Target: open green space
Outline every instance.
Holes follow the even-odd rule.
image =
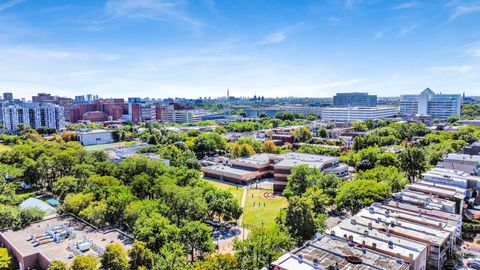
[[[207,181],[214,186],[218,188],[223,190],[227,190],[231,192],[232,193],[234,197],[239,203],[240,204],[242,199],[243,193],[243,188],[232,185],[226,183],[209,180],[205,180]]]
[[[114,147],[118,147],[125,146],[126,144],[126,142],[120,142],[116,143],[106,144],[97,145],[93,145],[85,146],[84,148],[88,151],[104,150],[105,149]]]
[[[275,223],[275,219],[278,215],[281,209],[287,207],[288,203],[285,197],[277,196],[274,198],[267,198],[263,195],[266,193],[272,193],[272,190],[253,189],[249,189],[247,195],[246,203],[244,208],[243,223],[246,227],[261,227],[263,222],[263,226],[267,227],[271,226]]]
[[[5,144],[0,144],[0,152],[4,152],[10,150],[10,146],[4,145]]]

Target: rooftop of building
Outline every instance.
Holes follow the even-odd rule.
[[[368,228],[367,224],[354,223],[351,219],[344,219],[341,223],[327,231],[328,235],[333,233],[339,237],[347,238],[352,237],[354,243],[359,244],[365,243],[365,245],[370,247],[375,246],[377,251],[394,254],[399,254],[407,259],[412,254],[415,258],[419,255],[426,249],[427,244],[401,237],[382,231]]]
[[[399,212],[375,207],[370,208],[372,209],[363,209],[350,219],[355,219],[355,223],[362,224],[367,227],[370,222],[374,228],[385,231],[390,230],[393,235],[396,232],[415,238],[420,238],[436,244],[440,245],[449,239],[450,233],[441,228],[437,228],[411,219],[410,220],[398,218],[403,214]]]
[[[112,133],[112,131],[111,130],[103,129],[95,129],[91,130],[78,132],[79,135],[87,135],[91,134],[108,133]]]
[[[480,155],[471,155],[465,154],[451,153],[444,157],[444,161],[447,160],[463,161],[476,162],[476,163],[480,162]]]
[[[59,260],[68,263],[72,261],[74,256],[91,254],[97,256],[102,253],[108,244],[113,243],[120,243],[128,250],[134,241],[132,237],[118,230],[102,231],[82,220],[72,215],[67,214],[62,216],[56,216],[32,223],[24,229],[15,231],[11,230],[2,231],[0,233],[11,245],[16,250],[24,257],[34,254],[41,253],[50,261]],[[87,240],[90,244],[90,248],[79,250],[77,244]],[[67,237],[62,241],[54,241],[53,233],[57,237]]]
[[[433,197],[424,193],[406,190],[402,190],[402,191],[394,193],[393,196],[398,199],[404,201],[418,205],[424,207],[433,206],[433,208],[452,207],[456,205],[454,201],[447,200]]]
[[[461,221],[461,215],[446,212],[437,210],[429,209],[410,204],[400,202],[391,200],[383,204],[373,204],[376,206],[381,208],[388,209],[420,217],[423,217],[428,219],[441,221],[446,222],[450,225],[455,226],[457,225],[457,222]]]
[[[252,171],[245,170],[236,168],[230,166],[226,166],[221,164],[216,164],[218,165],[214,165],[206,167],[203,168],[203,171],[208,172],[212,172],[219,173],[223,172],[224,173],[234,174],[239,176],[252,174]]]
[[[387,110],[394,110],[398,109],[398,107],[390,106],[383,106],[369,107],[365,107],[357,106],[355,107],[331,107],[323,108],[322,111],[340,111],[349,110],[368,111]]]
[[[432,194],[445,197],[454,198],[464,199],[466,195],[466,191],[467,190],[451,186],[444,185],[436,183],[433,183],[425,181],[420,181],[415,183],[406,185],[404,189],[415,191],[422,192],[426,194]]]
[[[381,269],[398,270],[408,269],[408,264],[404,261],[367,249],[363,249],[354,245],[350,245],[342,239],[327,235],[322,235],[319,239],[308,242],[303,246],[284,255],[274,262],[273,264],[287,270],[303,270],[322,269],[328,269],[338,264],[339,269],[354,270],[377,270]]]

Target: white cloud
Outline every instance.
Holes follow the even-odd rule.
[[[461,2],[454,1],[454,2],[449,3],[447,6],[452,8],[452,13],[448,20],[448,22],[450,22],[460,17],[480,12],[480,3],[479,1],[471,2],[466,4]]]
[[[374,33],[374,39],[379,39],[383,37],[386,31],[387,30],[382,30],[384,31],[379,31]]]
[[[431,69],[435,71],[448,72],[464,73],[468,72],[473,69],[473,67],[468,65],[462,65],[460,66],[442,66],[432,67]]]
[[[480,57],[480,47],[476,48],[472,48],[467,51],[467,54],[475,57]]]
[[[286,40],[287,38],[287,33],[284,31],[280,31],[268,35],[264,37],[261,41],[256,44],[260,45],[264,45],[280,43]]]
[[[258,42],[254,45],[265,45],[281,43],[285,41],[288,38],[289,34],[290,34],[296,31],[300,28],[304,26],[304,24],[302,23],[297,23],[295,24],[280,30],[267,35],[264,37]]]
[[[406,2],[400,3],[396,5],[391,9],[395,10],[398,10],[409,9],[417,6],[417,2],[411,1],[413,2]]]
[[[5,10],[9,8],[11,8],[25,1],[26,0],[11,0],[1,3],[0,4],[0,12]]]
[[[203,23],[191,17],[184,11],[183,2],[176,0],[108,0],[105,5],[105,11],[107,18],[114,19],[124,18],[142,20],[164,21],[168,21],[172,20],[188,24],[194,27],[201,27],[205,25]]]
[[[418,25],[413,25],[406,27],[402,28],[400,32],[400,36],[401,36],[405,35],[414,30],[418,28],[420,26]]]

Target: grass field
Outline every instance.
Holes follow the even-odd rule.
[[[244,210],[243,223],[247,225],[247,227],[253,226],[254,227],[258,227],[262,226],[263,221],[263,226],[267,227],[271,226],[275,223],[275,219],[280,211],[280,209],[287,207],[288,204],[286,198],[278,196],[275,198],[266,198],[262,195],[266,192],[272,192],[271,190],[253,189],[249,189],[247,194],[247,198]]]
[[[5,145],[1,144],[0,145],[0,152],[4,152],[10,150],[10,146]]]
[[[231,192],[236,200],[237,200],[240,204],[242,199],[243,193],[243,188],[232,185],[231,185],[224,183],[215,181],[207,180],[208,182],[218,188],[223,190],[227,190]]]
[[[88,151],[90,151],[103,150],[108,148],[124,146],[125,144],[125,142],[120,142],[116,143],[107,144],[95,145],[91,145],[83,147]]]

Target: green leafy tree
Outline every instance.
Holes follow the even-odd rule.
[[[409,182],[405,175],[401,172],[399,172],[397,168],[392,166],[388,167],[378,166],[373,169],[365,171],[358,172],[355,176],[355,180],[375,180],[378,182],[382,182],[388,184],[393,192],[397,192],[403,189],[403,187]]]
[[[199,221],[189,221],[184,224],[180,229],[180,240],[186,247],[189,252],[192,261],[196,258],[196,254],[203,256],[204,253],[208,253],[213,251],[215,247],[214,248],[213,240],[211,236],[211,231],[210,227]]]
[[[49,266],[47,270],[68,270],[68,268],[67,264],[62,261],[58,261],[58,260],[56,261],[52,261]]]
[[[0,269],[6,269],[4,270],[10,269],[11,263],[12,258],[11,257],[7,249],[5,248],[0,248]]]
[[[144,267],[146,269],[152,269],[153,267],[155,256],[153,252],[149,249],[147,247],[145,242],[139,241],[136,240],[133,245],[131,249],[128,251],[128,255],[130,259],[129,263],[130,267],[130,270],[137,270],[141,267]]]
[[[220,270],[218,269],[227,270],[237,270],[238,268],[238,262],[236,258],[230,254],[226,253],[228,254],[217,254],[206,256],[206,258],[202,261],[196,263],[195,266],[194,270]]]
[[[325,228],[325,224],[326,218],[324,214],[316,215],[313,211],[313,206],[311,200],[297,196],[289,197],[289,204],[287,209],[281,211],[277,221],[282,229],[288,232],[294,239],[296,244],[299,245],[312,238],[317,231],[323,231]]]
[[[147,247],[153,250],[160,250],[167,242],[174,241],[178,239],[178,229],[176,225],[171,224],[169,219],[165,217],[158,213],[153,213],[148,216],[142,215],[135,223],[133,234],[137,240],[143,241],[147,243]]]
[[[88,221],[94,225],[99,227],[103,227],[106,226],[107,222],[107,210],[108,206],[106,202],[104,201],[92,201],[86,208],[81,211],[80,210],[79,216],[84,219]]]
[[[169,242],[164,245],[160,250],[154,265],[153,270],[168,270],[172,269],[185,270],[191,269],[191,268],[185,255],[185,251],[184,247],[180,243],[174,242]]]
[[[99,263],[98,259],[92,256],[88,255],[84,256],[77,256],[74,258],[72,263],[70,267],[70,270],[98,270],[97,266]]]
[[[265,228],[259,228],[252,231],[248,238],[243,241],[234,240],[234,244],[235,256],[238,262],[238,269],[251,270],[256,270],[267,266],[283,254],[293,246],[293,241],[289,234],[281,230],[276,226]]]
[[[417,179],[421,178],[421,174],[426,171],[427,167],[426,157],[422,149],[415,147],[406,147],[399,155],[399,159],[400,167],[406,174],[411,183]]]
[[[370,205],[374,202],[379,202],[388,198],[391,194],[390,186],[385,183],[380,183],[375,180],[359,180],[355,181],[347,181],[343,183],[340,187],[337,195],[335,199],[338,209],[347,209],[355,213],[359,211],[360,209]]]
[[[305,127],[298,127],[292,131],[292,135],[294,136],[295,140],[295,142],[305,142],[312,138],[312,135],[309,128]]]
[[[67,177],[63,177],[56,181],[53,185],[53,190],[54,194],[56,194],[60,200],[61,201],[63,201],[67,195],[67,194],[79,192],[81,188],[77,179],[71,176],[65,176]]]
[[[101,268],[107,270],[128,270],[129,266],[126,253],[122,245],[118,243],[113,243],[106,246],[105,252],[101,256],[100,262],[101,264]]]
[[[66,196],[61,208],[63,211],[72,213],[76,215],[77,215],[84,209],[85,209],[94,198],[93,194],[89,193],[78,193],[76,194],[69,194]]]

